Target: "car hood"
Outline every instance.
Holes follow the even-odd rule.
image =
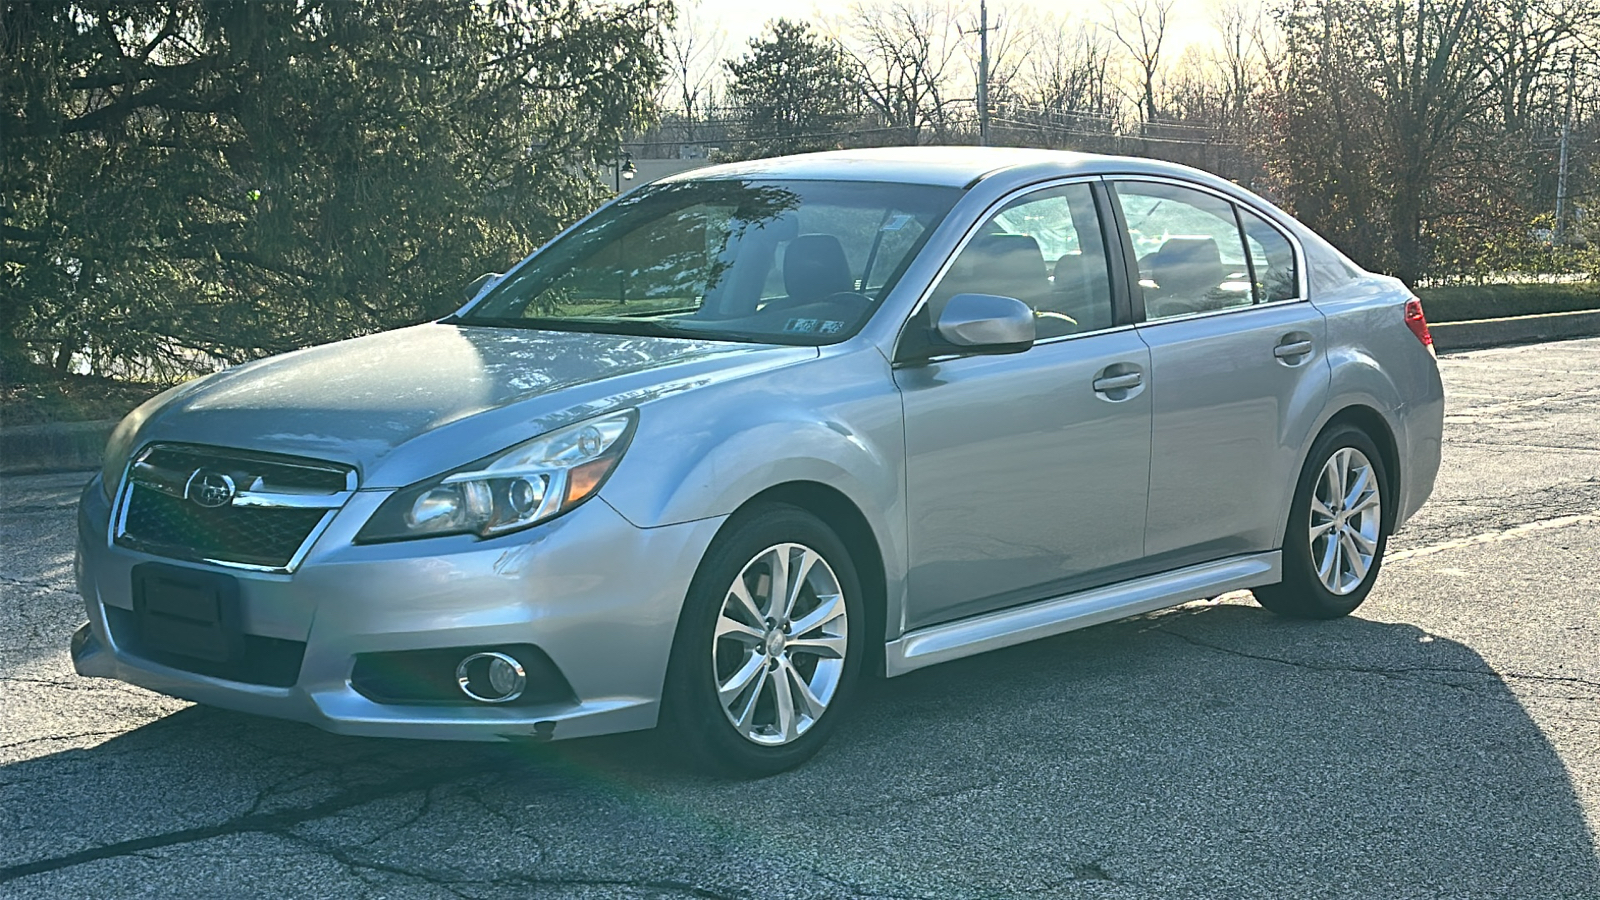
[[[232,368],[169,391],[134,412],[113,437],[112,453],[155,441],[179,441],[290,454],[356,465],[364,488],[400,486],[464,464],[567,423],[624,406],[639,406],[663,395],[817,356],[817,349],[670,338],[474,327],[438,323],[413,327],[302,350]]]

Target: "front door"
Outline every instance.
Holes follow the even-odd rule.
[[[928,299],[927,321],[936,321],[938,309],[955,293],[986,293],[1017,297],[1035,308],[1039,339],[1031,349],[1015,355],[958,357],[897,369],[895,378],[903,396],[907,447],[906,486],[910,563],[905,628],[922,627],[1118,579],[1118,569],[1142,557],[1151,419],[1148,348],[1114,311],[1104,239],[1091,187],[1080,182],[1038,190],[1007,204],[970,237]]]

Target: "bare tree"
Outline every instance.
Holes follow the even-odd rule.
[[[700,0],[682,6],[671,30],[666,33],[664,43],[666,73],[658,103],[663,108],[676,108],[682,113],[687,140],[697,139],[696,127],[713,105],[720,90],[728,37],[726,31],[717,24],[716,19],[700,16]]]
[[[1184,51],[1167,73],[1159,93],[1163,119],[1161,125],[1163,131],[1179,126],[1205,130],[1206,139],[1226,134],[1234,117],[1236,92],[1227,67],[1215,53],[1192,45]]]
[[[1500,74],[1496,99],[1500,118],[1507,133],[1525,133],[1542,113],[1547,122],[1565,115],[1565,84],[1574,66],[1595,59],[1593,39],[1598,25],[1595,0],[1503,0],[1486,11],[1483,27],[1495,33],[1494,47],[1496,68]]]
[[[1170,13],[1176,0],[1107,0],[1105,27],[1116,41],[1128,52],[1137,71],[1137,82],[1134,86],[1135,99],[1140,108],[1142,121],[1148,123],[1156,119],[1159,111],[1156,100],[1158,77],[1161,71],[1161,59]]]
[[[897,131],[899,139],[918,144],[929,130],[935,139],[947,139],[958,99],[952,96],[952,83],[961,46],[949,8],[922,0],[890,0],[876,3],[858,2],[853,5],[839,37],[861,69],[861,80],[866,100],[884,127]]]
[[[1230,124],[1242,123],[1251,97],[1257,93],[1262,82],[1263,38],[1265,19],[1262,7],[1240,0],[1226,0],[1213,9],[1212,24],[1220,40],[1215,60],[1223,75]]]
[[[1564,95],[1570,48],[1582,47],[1594,28],[1594,3],[1580,0],[1297,0],[1284,15],[1289,63],[1286,78],[1272,100],[1277,128],[1267,132],[1279,177],[1307,223],[1339,235],[1363,263],[1390,271],[1413,285],[1421,279],[1475,268],[1488,250],[1526,240],[1528,217],[1550,199],[1540,196],[1539,173],[1516,148],[1527,145],[1519,134],[1542,104],[1547,122],[1554,118],[1553,98]]]
[[[1011,92],[1016,104],[1007,112],[1015,123],[1036,127],[1047,142],[1079,147],[1088,139],[1109,137],[1115,127],[1119,105],[1111,74],[1111,49],[1101,28],[1078,19],[1047,15],[1031,22],[1020,23],[1038,36],[1020,69]]]

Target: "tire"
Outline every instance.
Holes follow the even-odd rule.
[[[1282,551],[1283,579],[1279,584],[1258,588],[1253,592],[1259,604],[1280,616],[1308,619],[1332,619],[1350,614],[1366,599],[1379,573],[1393,517],[1389,477],[1378,449],[1367,433],[1349,424],[1332,427],[1317,439],[1298,481],[1289,514]]]
[[[663,698],[663,727],[690,765],[720,774],[760,777],[791,769],[813,756],[826,741],[852,697],[863,663],[866,619],[856,570],[842,542],[820,519],[795,506],[769,505],[738,512],[719,532],[695,573],[678,626]],[[771,590],[786,565],[785,592]],[[780,607],[785,601],[793,604],[787,615]]]

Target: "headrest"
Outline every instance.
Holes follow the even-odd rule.
[[[1059,258],[1054,267],[1053,275],[1056,287],[1061,288],[1065,285],[1081,282],[1087,273],[1087,268],[1082,254],[1066,254]]]
[[[784,251],[783,272],[786,294],[803,302],[855,289],[848,262],[839,240],[830,234],[805,234],[792,239]]]
[[[963,256],[972,255],[975,273],[988,277],[999,277],[1012,281],[1020,282],[1025,280],[1043,282],[1046,276],[1043,254],[1037,241],[1027,234],[992,233],[977,236],[963,252]]]
[[[1167,239],[1157,251],[1159,265],[1168,266],[1204,266],[1221,268],[1220,252],[1215,239],[1208,237],[1175,237]]]

